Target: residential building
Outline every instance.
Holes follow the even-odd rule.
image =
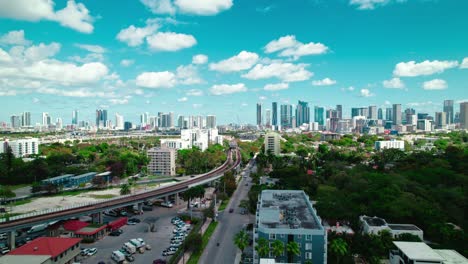
[[[21,119],[21,126],[26,127],[30,127],[31,125],[31,112],[23,112],[22,116],[21,117],[22,121]]]
[[[374,216],[375,217],[371,217],[364,215],[359,217],[362,229],[362,233],[367,234],[372,234],[377,235],[384,230],[389,232],[395,238],[403,234],[410,234],[418,237],[422,240],[424,239],[423,236],[424,235],[423,230],[414,225],[410,224],[391,224],[386,222],[385,219]]]
[[[302,125],[303,124],[308,124],[310,121],[310,109],[307,102],[299,100],[296,109],[296,126],[298,127]]]
[[[277,102],[273,102],[272,105],[272,125],[276,127],[278,126],[278,106]]]
[[[392,116],[393,118],[393,125],[401,125],[402,123],[401,104],[393,104]]]
[[[256,220],[254,227],[254,239],[253,243],[254,253],[254,263],[259,263],[260,258],[258,254],[254,249],[260,239],[266,239],[270,244],[277,239],[282,242],[284,246],[284,251],[280,256],[276,257],[276,261],[283,263],[291,263],[287,260],[291,258],[293,263],[303,263],[310,261],[315,264],[323,264],[327,263],[327,233],[321,223],[321,221],[311,203],[308,196],[301,190],[264,190],[261,194],[257,205]],[[298,243],[300,251],[300,256],[291,255],[286,249],[287,244],[293,242]],[[275,258],[270,249],[269,258]]]
[[[270,109],[266,109],[265,114],[265,126],[268,128],[272,127],[271,126],[271,111]]]
[[[425,263],[438,264],[463,264],[468,263],[468,259],[463,256],[455,250],[439,249],[433,249],[423,242],[412,242],[394,241],[393,243],[397,249],[390,251],[389,256],[390,264],[421,264]]]
[[[379,119],[377,117],[377,107],[375,106],[369,106],[368,109],[368,114],[367,118],[371,120],[375,120]]]
[[[460,128],[463,129],[468,129],[468,102],[463,102],[461,103],[460,104],[460,112],[459,116],[460,122]]]
[[[324,124],[324,109],[323,107],[319,107],[315,106],[314,109],[314,121],[318,123],[321,126],[325,125]]]
[[[0,151],[0,153],[2,152],[6,152],[6,148],[9,147],[11,148],[12,152],[15,157],[26,157],[30,155],[35,155],[39,154],[39,140],[36,138],[22,138],[24,139],[19,139],[7,141],[3,142],[3,143],[0,147],[2,151]]]
[[[257,126],[261,127],[262,125],[262,105],[261,103],[257,103],[256,108],[256,118]]]
[[[417,128],[418,130],[422,130],[424,132],[431,132],[432,130],[432,121],[427,119],[419,119],[417,123]]]
[[[181,129],[181,138],[173,138],[161,139],[161,146],[170,148],[179,149],[188,149],[194,147],[198,147],[202,151],[206,150],[210,144],[222,144],[224,138],[220,135],[218,135],[218,129],[205,129],[193,128],[191,129]]]
[[[206,118],[206,128],[209,129],[215,129],[217,127],[216,120],[216,116],[214,115],[207,115]]]
[[[17,115],[12,115],[10,118],[11,124],[11,128],[16,129],[20,128],[21,126],[21,116]]]
[[[386,111],[385,120],[390,121],[394,120],[393,119],[393,117],[392,113],[393,109],[391,108],[386,108]]]
[[[397,149],[404,150],[405,148],[405,142],[401,140],[389,140],[387,141],[375,141],[375,145],[374,147],[377,151],[385,149]]]
[[[265,148],[265,154],[269,154],[270,153],[274,155],[279,155],[280,153],[280,135],[276,133],[272,132],[271,133],[267,133],[265,136],[265,142],[264,140]]]
[[[342,105],[337,105],[336,108],[337,116],[335,116],[341,120],[342,118],[343,120],[343,110]]]
[[[280,117],[281,127],[286,128],[291,128],[292,126],[292,105],[288,104],[289,105],[281,105],[280,108]]]
[[[148,173],[156,175],[172,176],[176,176],[176,166],[177,150],[172,148],[166,148],[152,148],[148,150],[147,154],[150,159],[148,166]]]
[[[444,100],[443,107],[443,111],[445,114],[446,119],[445,122],[447,124],[453,124],[454,122],[454,101],[452,100]]]
[[[40,237],[18,248],[13,250],[9,253],[1,258],[0,259],[0,264],[19,264],[23,263],[38,264],[67,264],[77,262],[77,256],[81,253],[80,244],[81,238],[71,238],[49,237]]]

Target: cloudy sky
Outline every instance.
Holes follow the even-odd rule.
[[[299,98],[313,105],[329,107],[343,103],[345,116],[351,107],[373,105],[384,107],[392,103],[400,103],[424,111],[440,111],[443,99],[452,99],[458,102],[468,99],[468,20],[466,16],[468,1],[452,0],[169,0],[128,0],[110,1],[76,0],[0,0],[0,121],[9,121],[10,115],[31,110],[34,122],[39,122],[41,112],[49,112],[53,118],[62,117],[65,123],[70,123],[72,109],[80,110],[80,119],[94,120],[95,108],[108,108],[110,117],[119,112],[127,120],[136,121],[141,112],[153,113],[173,111],[177,114],[216,114],[220,123],[239,122],[255,122],[255,103],[262,102],[269,109],[272,101],[295,104]]]

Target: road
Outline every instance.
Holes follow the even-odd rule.
[[[247,199],[247,195],[251,185],[250,170],[250,166],[245,170],[246,174],[246,178],[242,178],[225,211],[219,214],[219,223],[214,233],[210,239],[208,244],[200,258],[199,263],[214,264],[224,263],[225,264],[234,263],[238,250],[233,241],[235,234],[239,232],[246,224],[254,222],[254,216],[250,214],[242,215],[240,212],[239,204],[241,200]],[[234,213],[229,213],[230,208],[234,209]],[[248,186],[244,186],[247,182]],[[216,246],[218,242],[220,246]]]

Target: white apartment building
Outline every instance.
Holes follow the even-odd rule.
[[[375,144],[375,150],[380,151],[378,150],[389,149],[397,149],[404,150],[405,144],[404,146],[404,141],[398,140],[391,140],[389,141],[376,141]]]
[[[156,175],[172,176],[176,176],[176,165],[177,151],[176,149],[163,147],[164,148],[152,148],[148,150],[147,154],[150,159],[148,166],[148,173]]]
[[[274,132],[270,133],[267,133],[265,136],[265,142],[264,140],[265,148],[265,154],[267,154],[271,152],[274,155],[279,155],[280,153],[280,136],[276,133],[272,133]]]
[[[2,153],[6,152],[8,146],[11,148],[13,153],[15,157],[24,157],[29,155],[38,154],[39,154],[39,140],[36,138],[26,138],[22,139],[19,139],[10,141],[6,141],[0,142],[1,143],[0,148],[0,153]]]
[[[200,148],[201,151],[205,151],[208,147],[210,143],[214,144],[218,143],[219,144],[223,144],[223,137],[218,134],[218,129],[204,129],[195,128],[191,129],[181,129],[181,135],[180,139],[161,139],[161,146],[178,149],[188,149],[194,147],[194,146]]]
[[[374,216],[375,217],[371,217],[364,215],[359,217],[360,222],[362,227],[362,233],[367,234],[372,234],[377,235],[381,232],[385,230],[389,232],[394,237],[407,233],[417,236],[423,241],[423,230],[414,225],[410,224],[391,224],[386,222],[385,219]]]

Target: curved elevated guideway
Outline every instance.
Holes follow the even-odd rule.
[[[153,190],[131,195],[127,195],[98,202],[79,205],[73,207],[52,209],[44,211],[16,216],[11,217],[7,220],[2,218],[0,221],[0,233],[5,232],[9,232],[14,233],[15,230],[40,224],[87,215],[104,212],[103,211],[141,203],[149,199],[162,197],[182,192],[191,187],[209,182],[222,177],[224,173],[230,170],[235,169],[240,165],[241,159],[240,153],[238,149],[230,149],[225,163],[219,167],[207,173],[199,175],[187,180],[177,183],[169,185]],[[235,160],[232,158],[235,154]]]

